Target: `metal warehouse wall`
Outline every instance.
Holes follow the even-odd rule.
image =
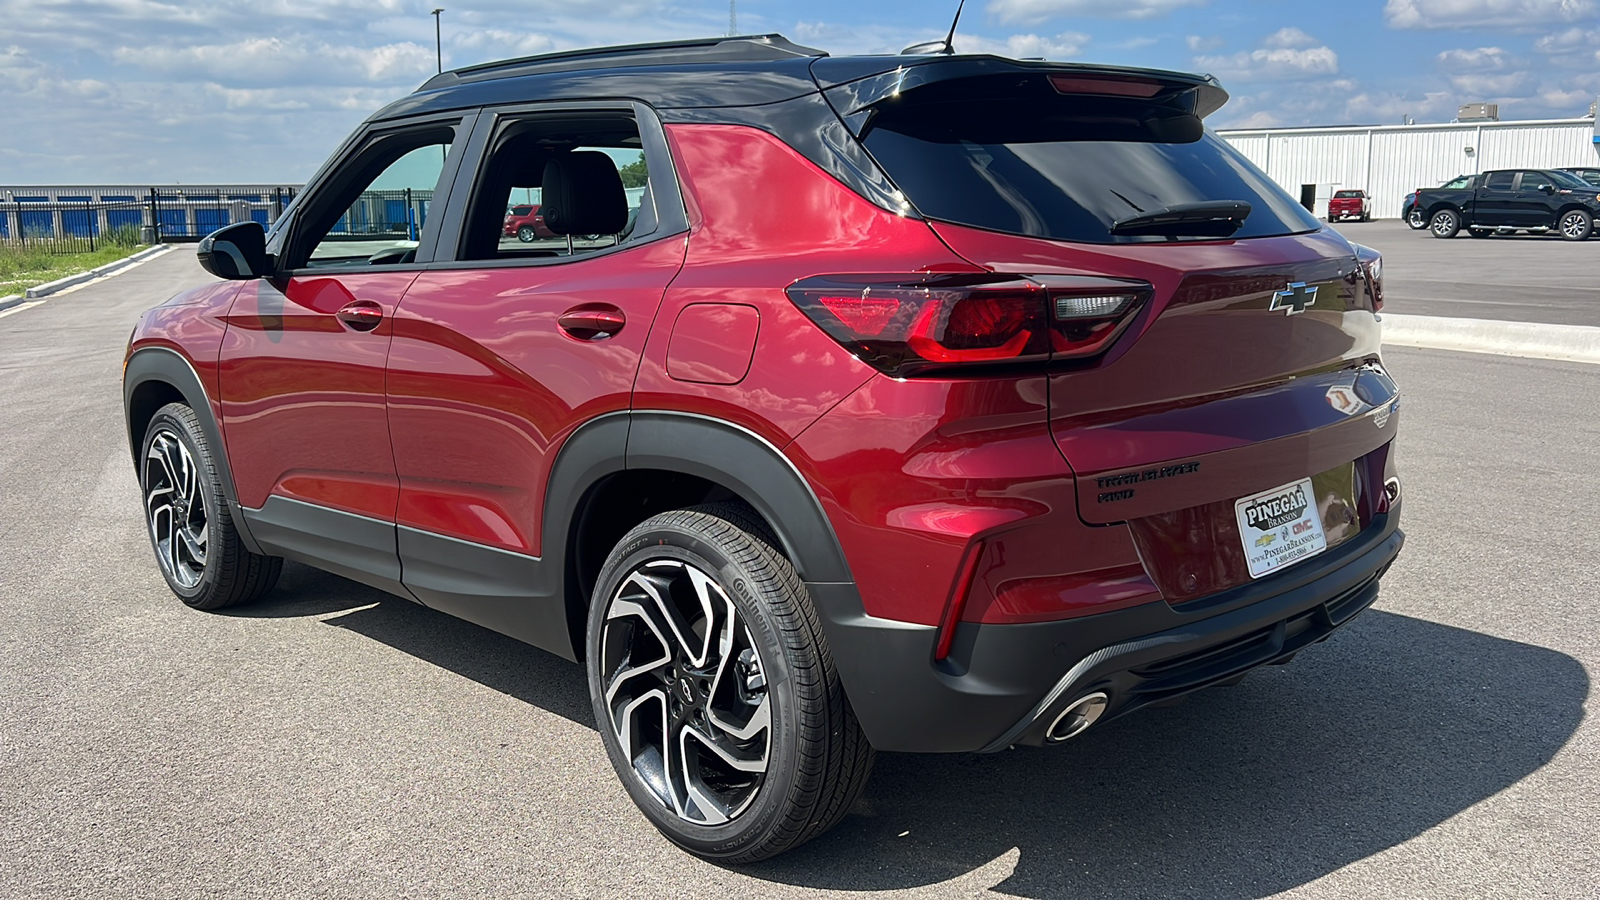
[[[1431,187],[1456,176],[1503,168],[1597,166],[1595,121],[1585,118],[1566,120],[1437,124],[1429,125],[1245,130],[1217,132],[1298,199],[1303,185],[1316,185],[1316,215],[1326,216],[1328,198],[1337,189],[1365,188],[1372,198],[1374,217],[1398,218],[1404,195],[1419,187]]]

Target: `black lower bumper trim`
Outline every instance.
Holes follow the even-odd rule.
[[[1280,662],[1332,633],[1374,602],[1380,579],[1404,544],[1395,512],[1377,519],[1355,539],[1277,575],[1234,589],[1196,613],[1160,602],[1079,619],[1027,625],[961,625],[949,660],[933,663],[934,627],[866,617],[853,584],[809,584],[844,685],[868,739],[880,750],[914,752],[989,752],[1017,744],[1042,744],[1050,719],[1078,697],[1102,689],[1111,701],[1100,721],[1231,678],[1260,665]]]

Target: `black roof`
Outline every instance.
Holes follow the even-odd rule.
[[[1167,71],[1002,58],[988,55],[899,55],[830,57],[824,51],[798,45],[777,34],[698,39],[568,51],[475,65],[444,72],[428,80],[411,95],[376,112],[373,121],[435,111],[543,100],[635,99],[660,109],[695,109],[763,106],[849,83],[860,84],[856,101],[869,102],[876,91],[910,88],[905,72],[917,76],[909,81],[925,82],[945,77],[1035,71],[1141,77],[1159,80],[1175,91],[1199,90],[1199,115],[1207,115],[1227,98],[1212,77]]]

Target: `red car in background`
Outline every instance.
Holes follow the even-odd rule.
[[[1337,190],[1329,202],[1328,221],[1340,221],[1351,218],[1366,221],[1370,221],[1370,202],[1364,190]]]
[[[540,238],[554,238],[559,236],[547,227],[538,204],[514,205],[506,214],[501,234],[508,237],[513,236],[524,242],[531,242]]]
[[[1295,659],[1370,607],[1403,541],[1394,450],[1401,398],[1380,357],[1381,259],[1325,226],[1203,122],[1228,96],[1209,75],[938,53],[836,58],[773,35],[575,51],[446,71],[370,118],[271,230],[238,222],[201,241],[200,263],[222,279],[146,312],[131,337],[124,373],[126,420],[156,562],[173,593],[197,610],[260,600],[292,558],[512,636],[584,665],[599,738],[633,802],[671,841],[728,863],[770,858],[833,827],[859,798],[876,750],[960,753],[1058,745],[1119,716]],[[417,240],[378,252],[328,230],[387,169],[431,181],[438,201]],[[1109,764],[1124,731],[1066,764],[1058,778],[1139,777]],[[523,220],[510,233],[611,236],[611,241],[508,243],[505,209]],[[508,805],[533,809],[542,784]],[[541,208],[508,202],[538,188]]]

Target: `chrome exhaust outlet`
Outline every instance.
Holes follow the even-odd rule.
[[[1094,724],[1104,713],[1108,705],[1108,696],[1103,692],[1095,692],[1080,698],[1067,706],[1053,721],[1046,732],[1046,740],[1050,743],[1060,743],[1080,734]]]

